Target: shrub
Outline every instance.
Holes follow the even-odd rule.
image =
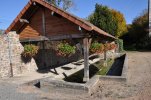
[[[76,47],[74,46],[69,45],[69,43],[61,43],[57,45],[57,55],[62,56],[64,57],[69,56],[75,53],[76,51]]]
[[[109,43],[105,43],[104,46],[104,51],[113,50],[111,48],[111,44]]]
[[[95,41],[95,42],[92,43],[90,47],[90,53],[102,53],[104,49],[104,45],[101,43],[99,43]]]
[[[117,47],[117,45],[115,44],[111,44],[111,50],[118,48]]]
[[[118,50],[119,48],[119,52],[123,52],[124,51],[123,46],[123,40],[122,39],[118,39],[115,41],[116,43],[119,47]]]
[[[21,54],[25,57],[33,57],[38,53],[39,47],[35,45],[31,44],[26,44],[24,47],[24,52]]]

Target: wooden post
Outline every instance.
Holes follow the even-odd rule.
[[[107,58],[107,50],[105,50],[104,53],[104,59],[106,62]],[[107,43],[107,42],[108,41],[104,42]]]
[[[89,43],[88,38],[84,38],[83,40],[84,54],[84,76],[83,81],[85,82],[89,81]]]
[[[45,18],[45,8],[42,8],[42,24],[43,36],[46,36],[46,31]],[[44,67],[46,67],[46,61],[45,63],[46,59],[45,46],[45,40],[42,42],[43,46],[43,59]]]
[[[104,54],[104,59],[106,62],[107,58],[107,51],[105,49]]]
[[[42,25],[43,35],[46,36],[46,31],[45,18],[45,8],[42,8]]]

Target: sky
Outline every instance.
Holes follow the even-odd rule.
[[[126,20],[127,24],[131,24],[134,18],[138,16],[142,13],[143,10],[148,8],[148,0],[74,0],[74,3],[75,5],[69,12],[81,18],[85,18],[89,16],[94,10],[95,9],[95,5],[96,3],[108,6],[110,8],[120,11],[124,16]],[[30,0],[1,0],[0,11],[0,29],[7,29],[8,27],[19,13],[28,2]]]

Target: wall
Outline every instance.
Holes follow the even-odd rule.
[[[10,58],[12,62],[13,74],[15,76],[17,76],[21,74],[22,73],[24,73],[32,71],[36,71],[37,70],[37,66],[34,60],[35,59],[30,59],[32,60],[28,63],[24,63],[21,58],[21,53],[22,53],[24,49],[22,45],[21,45],[19,41],[19,36],[15,33],[17,32],[11,32],[6,35],[7,34],[0,35],[0,77],[9,77],[11,76],[10,69],[11,69],[10,64]],[[10,45],[9,46],[8,38],[9,36]],[[8,34],[8,37],[7,36]]]
[[[19,35],[20,33],[20,38],[26,38],[31,37],[44,36],[46,33],[46,36],[56,35],[61,34],[61,35],[64,34],[73,34],[82,33],[79,30],[79,26],[73,23],[65,18],[64,18],[61,16],[55,13],[53,14],[55,15],[50,14],[53,13],[49,10],[45,8],[44,10],[45,16],[45,32],[46,32],[44,35],[43,28],[42,18],[43,8],[39,7],[36,13],[32,16],[30,20],[29,19],[30,23],[26,25],[24,25],[26,26],[22,28],[21,31],[18,32]]]

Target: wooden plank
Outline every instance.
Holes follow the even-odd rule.
[[[27,42],[32,41],[35,42],[33,41],[37,42],[35,41],[41,41],[48,40],[50,39],[44,36],[38,36],[40,37],[36,37],[24,38],[20,38],[21,43],[22,42]]]
[[[49,34],[50,35],[56,33],[54,34],[67,33],[72,33],[70,32],[77,34],[75,33],[80,33],[80,31],[78,29],[78,25],[76,25],[68,20],[62,17],[55,14],[54,15],[54,16],[51,15],[51,11],[48,9],[45,10],[46,14],[45,13],[46,21],[46,30],[47,36]]]

